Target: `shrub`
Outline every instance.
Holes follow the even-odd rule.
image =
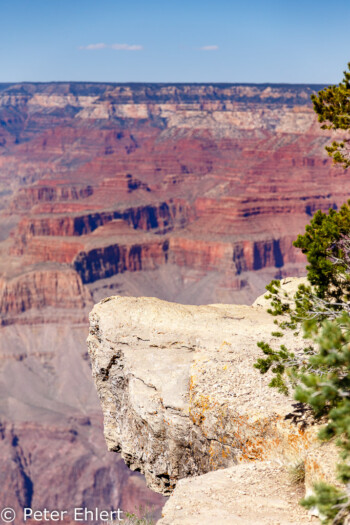
[[[295,399],[311,407],[315,418],[326,417],[327,423],[318,435],[321,440],[335,439],[340,449],[341,462],[338,466],[338,479],[346,485],[346,489],[350,491],[350,466],[348,461],[350,454],[350,304],[349,300],[350,286],[350,241],[348,235],[350,228],[350,207],[347,203],[338,211],[330,210],[329,215],[318,212],[307,228],[304,236],[299,236],[296,243],[306,254],[309,262],[308,271],[309,286],[300,285],[294,297],[289,297],[281,288],[280,281],[273,281],[266,287],[271,305],[269,312],[276,317],[275,322],[281,331],[289,330],[298,331],[303,328],[305,338],[309,340],[299,352],[292,352],[283,344],[276,350],[264,341],[257,343],[266,356],[258,359],[254,366],[263,374],[271,370],[274,376],[269,385],[286,394],[292,387]],[[314,495],[301,503],[308,508],[317,507],[323,518],[323,523],[344,524],[350,515],[350,502],[346,494],[331,486],[321,483],[314,486]]]

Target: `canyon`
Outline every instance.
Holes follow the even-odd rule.
[[[154,297],[183,304],[231,303],[250,304],[262,291],[271,278],[305,274],[305,258],[292,244],[317,209],[336,209],[350,197],[350,179],[344,170],[333,166],[324,149],[331,136],[320,129],[310,103],[310,94],[323,87],[304,85],[164,84],[25,83],[0,85],[0,315],[1,395],[0,399],[1,443],[0,459],[9,489],[1,495],[0,505],[13,501],[16,509],[29,502],[37,507],[59,503],[63,507],[86,504],[133,510],[143,502],[159,511],[165,499],[149,490],[140,474],[127,470],[119,456],[101,452],[102,420],[84,342],[88,333],[88,313],[96,302],[109,295]]]

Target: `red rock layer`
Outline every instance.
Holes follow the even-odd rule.
[[[167,263],[168,255],[168,247],[169,243],[166,239],[165,241],[154,242],[127,245],[119,243],[92,249],[87,252],[82,252],[74,259],[74,267],[82,279],[83,283],[90,283],[100,279],[104,279],[111,276],[128,271],[133,272],[147,270],[153,270]]]
[[[316,209],[337,208],[350,194],[350,183],[344,171],[332,167],[324,152],[327,135],[319,129],[308,100],[312,88],[305,86],[140,86],[136,88],[107,85],[101,86],[63,84],[55,86],[8,87],[0,93],[1,108],[11,106],[18,115],[16,126],[8,129],[17,134],[17,144],[4,143],[0,163],[4,178],[11,176],[13,190],[19,188],[8,201],[7,214],[18,213],[21,217],[12,234],[11,256],[21,257],[26,264],[36,264],[48,261],[73,264],[85,282],[127,271],[140,271],[169,263],[200,272],[220,271],[234,279],[242,272],[275,268],[277,273],[284,264],[300,264],[302,258],[292,246],[292,242]],[[105,239],[104,226],[122,219],[137,235],[125,242],[126,233],[110,232],[111,240]],[[153,242],[142,234],[146,232],[165,235],[167,257],[155,255]]]
[[[12,202],[11,210],[15,213],[18,210],[24,211],[29,210],[35,205],[40,202],[61,202],[71,201],[75,202],[88,197],[94,192],[92,186],[86,185],[76,185],[71,186],[64,184],[65,185],[52,186],[48,184],[45,185],[40,183],[35,186],[21,188]]]
[[[46,207],[36,208],[38,216],[26,217],[21,220],[16,231],[16,236],[23,236],[23,238],[39,236],[77,236],[89,234],[97,228],[106,224],[111,221],[121,219],[133,228],[147,231],[151,229],[157,229],[158,233],[173,229],[176,227],[184,227],[187,223],[192,214],[189,206],[186,202],[169,200],[169,202],[163,202],[156,205],[152,205],[135,207],[110,211],[95,212],[77,216],[69,216],[70,210],[66,208],[60,207],[60,215],[56,214],[57,210],[47,209]],[[62,215],[62,211],[66,211],[67,215]]]
[[[9,279],[5,278],[0,278],[0,311],[3,316],[24,312],[33,308],[40,309],[47,307],[74,309],[83,309],[93,303],[92,298],[88,290],[84,287],[80,277],[72,268],[62,268],[50,269],[49,267],[41,270],[34,268],[32,270]]]
[[[0,467],[2,491],[0,505],[12,503],[17,510],[28,503],[38,508],[63,506],[83,503],[90,506],[134,506],[152,499],[143,482],[126,471],[119,460],[99,457],[93,445],[103,436],[86,424],[70,425],[71,418],[85,411],[88,418],[100,406],[92,394],[84,343],[87,327],[81,324],[75,338],[75,322],[84,323],[89,305],[97,298],[116,293],[156,295],[165,299],[189,303],[226,301],[250,302],[273,276],[301,275],[305,260],[291,243],[317,209],[338,208],[350,195],[350,178],[345,172],[332,166],[323,149],[330,136],[320,129],[309,102],[310,93],[321,86],[185,85],[59,84],[0,85],[0,338],[2,375],[7,395],[0,407],[0,417],[5,421],[0,433]]]

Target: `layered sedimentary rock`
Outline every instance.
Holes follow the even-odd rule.
[[[337,208],[350,194],[350,184],[343,170],[333,168],[324,151],[329,135],[319,129],[309,101],[310,93],[321,86],[169,85],[63,84],[0,85],[0,108],[3,136],[0,148],[0,186],[4,220],[11,218],[15,223],[4,251],[13,259],[21,258],[22,264],[34,265],[49,261],[70,264],[86,284],[127,272],[142,272],[160,269],[171,277],[173,266],[179,268],[182,282],[171,299],[197,302],[227,299],[249,303],[257,293],[252,272],[260,270],[262,282],[276,275],[298,274],[303,271],[304,259],[291,244],[316,209]],[[163,256],[154,255],[160,242],[164,250]],[[168,292],[162,288],[158,295],[166,298]],[[208,275],[213,283],[212,289],[207,286]],[[139,293],[148,295],[147,285]],[[197,294],[188,289],[195,284]]]
[[[10,314],[18,314],[31,309],[42,309],[46,307],[51,307],[64,309],[81,310],[92,304],[92,297],[88,290],[84,288],[83,283],[79,275],[74,270],[67,266],[66,268],[45,265],[43,269],[33,268],[26,268],[27,271],[22,273],[9,279],[5,276],[0,279],[0,309],[4,319]]]
[[[72,368],[74,348],[82,349],[87,329],[87,313],[93,303],[107,295],[152,296],[188,304],[205,304],[209,302],[238,302],[250,304],[271,278],[304,274],[304,257],[291,244],[316,209],[337,208],[350,194],[350,179],[341,169],[332,167],[324,151],[329,133],[320,130],[309,102],[309,95],[321,86],[179,85],[131,85],[74,83],[36,84],[0,84],[0,338],[4,341],[1,355],[7,387],[1,390],[1,419],[8,430],[21,412],[23,424],[36,420],[38,440],[44,449],[56,448],[52,433],[40,432],[48,414],[39,408],[50,400],[50,424],[56,424],[58,410],[69,384],[77,384],[77,377],[68,375],[76,369],[81,382],[81,367],[89,377],[85,351],[79,351],[76,363]],[[70,427],[69,418],[91,399],[89,378],[78,396],[72,393],[72,401],[63,403],[65,413],[63,426],[68,433]],[[79,491],[93,501],[90,480],[83,475]],[[136,505],[139,477],[127,482],[121,474]],[[67,379],[51,391],[48,370]],[[110,467],[106,457],[93,462],[97,472]],[[92,415],[99,409],[97,399],[93,398],[87,415],[94,421]],[[27,387],[16,392],[8,387],[18,384],[18,377]],[[8,505],[16,489],[11,485],[11,492],[2,494]],[[41,380],[28,374],[30,370],[39,370]],[[105,475],[103,487],[107,491],[111,474]],[[29,395],[34,385],[38,387],[34,399]],[[24,502],[27,488],[18,488]],[[6,469],[7,451],[0,454]],[[34,434],[28,431],[28,450]],[[84,447],[72,442],[71,446],[82,451]],[[39,466],[31,466],[31,472],[39,473]],[[35,494],[41,494],[36,480]],[[43,461],[37,454],[36,465]],[[22,449],[25,436],[21,433]]]
[[[278,518],[279,523],[306,523],[310,520],[297,503],[303,493],[301,487],[295,487],[288,473],[291,466],[305,462],[309,488],[312,475],[314,481],[334,478],[334,455],[325,454],[316,437],[319,429],[306,415],[301,405],[268,387],[271,377],[261,375],[252,365],[261,354],[256,342],[263,340],[276,347],[282,342],[272,334],[275,327],[272,316],[267,313],[265,298],[258,299],[253,306],[231,305],[186,306],[150,298],[128,298],[112,296],[95,305],[90,315],[90,331],[88,343],[93,375],[104,414],[104,433],[109,450],[120,452],[130,469],[143,471],[149,487],[164,494],[173,494],[165,507],[161,525],[179,524],[194,525],[205,519],[214,519],[222,523],[271,523]],[[291,333],[284,336],[283,342],[296,353],[303,352],[305,343],[301,337]],[[302,280],[285,279],[281,289],[290,293]]]

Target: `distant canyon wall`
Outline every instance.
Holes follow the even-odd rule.
[[[317,209],[338,208],[350,193],[350,184],[344,170],[333,167],[324,150],[330,134],[320,130],[310,103],[310,94],[323,86],[293,85],[178,85],[142,84],[132,85],[75,83],[35,84],[0,85],[0,195],[3,223],[13,221],[14,227],[4,234],[3,252],[12,262],[5,265],[7,282],[14,278],[7,268],[21,266],[40,267],[45,264],[69,265],[86,284],[130,272],[161,271],[170,273],[176,267],[181,280],[179,293],[190,302],[196,302],[196,295],[209,301],[216,300],[231,281],[228,301],[249,302],[262,290],[251,285],[251,272],[259,271],[262,284],[264,269],[266,278],[303,273],[304,258],[293,246],[293,241]],[[203,280],[213,272],[218,274],[210,290]],[[150,294],[149,289],[138,284],[140,294]],[[167,291],[160,286],[158,296],[165,297]],[[184,291],[190,281],[193,291]],[[29,306],[28,301],[23,301],[23,310]]]

